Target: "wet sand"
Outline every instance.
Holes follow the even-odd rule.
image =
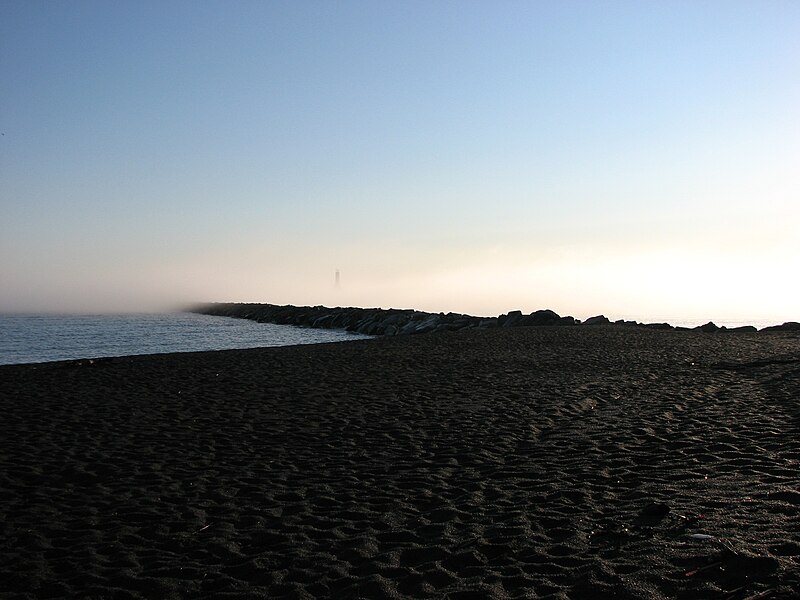
[[[474,330],[323,345],[151,356],[0,367],[0,575],[0,598],[384,598],[796,598],[800,590],[800,335],[795,333],[711,334],[615,327]]]

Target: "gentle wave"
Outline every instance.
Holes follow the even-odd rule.
[[[0,364],[12,364],[145,354],[217,350],[336,342],[367,338],[368,336],[337,330],[311,329],[255,322],[246,320],[185,313],[169,314],[109,315],[0,315]]]

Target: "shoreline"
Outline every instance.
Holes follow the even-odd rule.
[[[356,339],[365,336],[344,331],[287,327],[244,320],[237,321],[193,313],[176,312],[139,315],[87,315],[63,317],[46,315],[21,317],[0,318],[0,364],[17,364],[145,354],[274,346]]]
[[[4,516],[0,559],[6,568],[4,597],[239,598],[341,597],[502,598],[542,597],[554,600],[620,597],[636,599],[765,597],[787,600],[800,593],[800,490],[797,486],[800,455],[800,333],[723,335],[618,327],[523,327],[463,330],[428,336],[387,336],[349,343],[135,356],[101,360],[0,367],[0,408],[4,416],[4,435],[0,442],[0,509]]]

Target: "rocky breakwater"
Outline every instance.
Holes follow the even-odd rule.
[[[562,317],[550,310],[540,310],[526,315],[519,311],[513,311],[498,317],[479,317],[456,313],[430,313],[408,309],[354,308],[333,308],[321,306],[306,307],[243,303],[213,303],[193,307],[190,312],[209,315],[249,319],[254,321],[314,328],[342,329],[368,335],[407,335],[474,328],[538,326],[572,326],[581,323],[572,317]]]
[[[756,328],[752,326],[729,328],[717,326],[712,322],[694,328],[676,327],[666,323],[641,323],[623,320],[613,321],[602,315],[591,317],[582,322],[570,316],[561,316],[551,310],[538,310],[526,315],[518,309],[496,317],[480,317],[456,313],[431,313],[409,309],[396,309],[340,307],[276,305],[260,303],[211,303],[196,306],[188,310],[195,313],[247,319],[261,322],[315,328],[340,329],[368,335],[382,336],[407,335],[474,328],[550,326],[611,326],[642,327],[650,329],[697,331],[708,333],[726,332],[735,333],[755,332]],[[783,324],[765,328],[760,331],[800,332],[800,323],[789,322]]]

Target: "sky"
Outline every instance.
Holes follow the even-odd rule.
[[[406,308],[485,315],[550,308],[562,315],[783,322],[800,319],[800,7],[797,1],[544,2],[346,1],[71,1],[1,0],[0,22],[0,312],[123,312],[160,310],[205,301]]]

